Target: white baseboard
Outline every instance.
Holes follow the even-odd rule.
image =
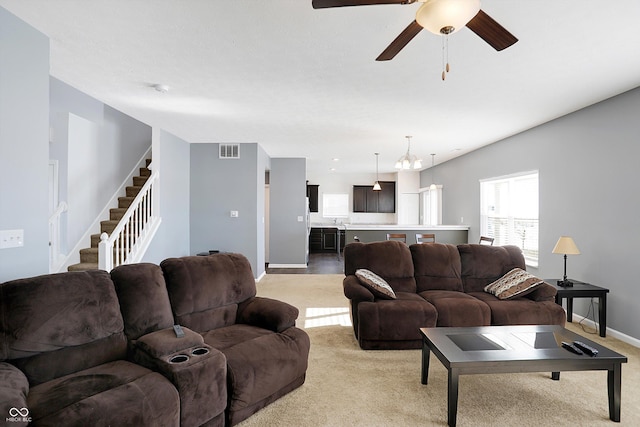
[[[614,329],[607,327],[606,332],[607,336],[611,336],[635,347],[640,348],[640,340],[630,336],[622,333]],[[594,329],[600,326],[592,320],[573,313],[573,323],[581,322],[585,324]]]
[[[259,275],[260,276],[256,278],[255,281],[258,282],[264,277],[265,277],[266,273],[266,271],[264,271]]]
[[[271,264],[271,262],[268,266],[268,268],[307,268],[307,264]]]

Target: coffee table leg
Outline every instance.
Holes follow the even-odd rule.
[[[459,377],[458,370],[450,368],[448,374],[448,425],[452,427],[456,426],[457,411],[458,395],[458,389]]]
[[[607,380],[608,384],[608,393],[609,407],[610,419],[616,422],[620,422],[621,398],[621,364],[615,364],[612,370],[608,370],[608,376]]]
[[[559,371],[557,372],[552,372],[552,380],[556,380],[556,381],[560,379],[560,373]]]
[[[421,384],[428,384],[428,373],[430,357],[430,350],[425,340],[423,338],[422,357],[422,361]]]

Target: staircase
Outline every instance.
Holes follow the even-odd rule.
[[[100,242],[100,235],[103,233],[111,234],[116,227],[139,192],[151,175],[151,171],[148,167],[152,159],[146,159],[146,166],[139,169],[140,175],[132,178],[133,186],[127,186],[125,197],[118,197],[118,207],[110,209],[110,220],[100,221],[100,233],[91,235],[91,248],[80,249],[80,263],[68,266],[68,271],[82,271],[98,269],[98,245]]]

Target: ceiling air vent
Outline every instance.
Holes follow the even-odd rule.
[[[239,150],[239,144],[219,144],[219,159],[240,159]]]

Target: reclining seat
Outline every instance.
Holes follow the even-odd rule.
[[[123,321],[114,287],[107,271],[95,271],[59,273],[11,281],[0,285],[0,412],[2,417],[27,418],[26,422],[7,422],[7,424],[26,425],[30,419],[32,425],[139,426],[179,426],[180,403],[177,389],[160,374],[126,360],[127,341],[123,332]]]
[[[528,324],[547,325],[559,325],[564,326],[566,319],[565,310],[555,302],[556,289],[552,286],[544,283],[532,292],[522,296],[507,300],[502,300],[484,291],[484,287],[500,278],[514,268],[526,269],[524,257],[520,248],[512,245],[498,246],[492,246],[476,244],[463,244],[458,246],[462,267],[462,279],[465,292],[472,296],[481,300],[491,308],[491,325],[524,325]]]
[[[226,358],[221,352],[205,344],[201,335],[185,327],[181,329],[184,335],[178,336],[173,328],[174,320],[162,271],[158,265],[149,263],[122,264],[111,271],[111,277],[116,289],[124,322],[124,332],[128,339],[130,358],[139,364],[162,374],[174,384],[180,396],[180,426],[188,427],[205,425],[209,427],[223,426],[225,422],[225,409],[227,405],[227,382]]]
[[[161,264],[174,317],[177,323],[201,334],[206,344],[223,352],[227,360],[227,383],[228,403],[226,411],[227,425],[234,425],[304,383],[308,362],[310,343],[308,335],[302,330],[295,327],[298,309],[284,302],[256,296],[255,280],[248,260],[241,254],[215,254],[207,256],[193,256],[166,259]]]
[[[438,314],[437,327],[456,327],[487,326],[491,324],[491,310],[487,304],[465,293],[463,287],[461,275],[461,263],[458,248],[454,245],[438,243],[431,243],[427,244],[415,244],[410,246],[415,271],[415,275],[418,294],[435,306]]]
[[[381,241],[368,243],[351,243],[345,246],[344,253],[345,277],[343,281],[344,294],[350,301],[351,316],[355,335],[362,349],[416,349],[422,347],[422,339],[418,328],[434,327],[438,316],[435,307],[416,293],[416,282],[414,276],[414,269],[410,251],[406,244],[398,241]],[[358,269],[367,269],[384,279],[394,291],[395,299],[386,299],[372,293],[355,274]]]

